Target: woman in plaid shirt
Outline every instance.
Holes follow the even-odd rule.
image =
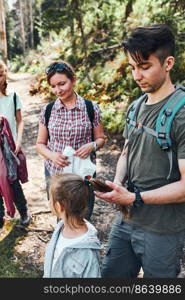
[[[47,129],[45,118],[46,104],[43,108],[40,115],[38,136],[36,145],[38,153],[45,157],[45,169],[46,179],[53,175],[62,173],[64,167],[69,165],[67,158],[63,153],[66,146],[70,146],[76,150],[75,155],[83,159],[87,158],[92,152],[104,145],[105,141],[103,127],[101,123],[100,110],[96,102],[92,102],[94,111],[93,130],[88,115],[84,99],[75,92],[74,89],[76,81],[76,77],[73,69],[67,62],[54,62],[46,68],[47,81],[57,98],[52,108]],[[91,199],[87,219],[90,219],[94,204],[94,199]],[[92,129],[93,131],[94,141],[92,141]]]

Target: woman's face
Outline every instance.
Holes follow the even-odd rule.
[[[75,79],[73,80],[69,79],[65,74],[61,73],[55,73],[50,79],[50,85],[54,94],[63,102],[67,102],[71,100],[73,98],[74,92]]]

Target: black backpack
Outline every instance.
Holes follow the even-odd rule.
[[[84,99],[86,106],[87,111],[89,119],[92,125],[92,142],[94,139],[93,133],[93,129],[94,125],[93,127],[94,115],[94,110],[93,106],[92,101],[88,100],[89,99]],[[48,131],[48,125],[52,109],[53,106],[56,100],[55,100],[51,102],[46,106],[45,115],[45,124]],[[48,132],[48,140],[49,138],[49,130]]]

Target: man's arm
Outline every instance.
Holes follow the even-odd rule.
[[[142,192],[141,191],[141,196],[145,204],[164,204],[177,203],[181,203],[185,202],[185,159],[179,159],[178,162],[181,176],[180,180],[175,182],[153,190]],[[113,188],[113,191],[108,193],[100,193],[96,192],[97,197],[98,197],[105,200],[109,202],[123,205],[127,205],[132,204],[135,199],[135,194],[130,192],[126,189],[117,185],[107,181],[106,183],[112,188]]]
[[[116,169],[116,173],[114,179],[114,183],[119,185],[123,185],[121,184],[123,183],[125,178],[126,178],[127,172],[127,146],[128,140],[125,140],[125,142],[123,150],[118,160]]]
[[[179,181],[169,184],[157,189],[149,191],[143,192],[142,191],[141,196],[143,200],[146,204],[159,204],[178,203],[185,202],[185,159],[179,159],[178,162],[181,177]]]

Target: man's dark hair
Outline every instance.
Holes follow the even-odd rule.
[[[128,40],[127,40],[122,43],[125,53],[129,53],[133,59],[137,62],[141,62],[143,59],[147,60],[149,56],[153,54],[160,60],[161,66],[166,58],[166,57],[175,55],[175,40],[174,36],[172,32],[168,26],[164,24],[156,24],[151,26],[141,27],[137,27],[131,34]]]

